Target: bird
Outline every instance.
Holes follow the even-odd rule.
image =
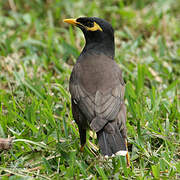
[[[128,166],[129,164],[129,160],[127,144],[126,114],[126,107],[124,101],[125,85],[119,65],[114,60],[115,53],[114,30],[109,22],[103,19],[96,17],[80,17],[76,19],[63,19],[64,22],[75,26],[81,29],[84,35],[85,41],[85,45],[76,62],[71,73],[69,83],[69,89],[71,96],[71,104],[73,117],[78,127],[80,138],[81,147],[80,150],[82,151],[86,143],[86,132],[89,128],[96,132],[101,154],[106,157],[117,155],[126,156]]]

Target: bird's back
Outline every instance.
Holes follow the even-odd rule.
[[[120,84],[122,80],[121,76],[121,72],[118,66],[115,61],[110,58],[109,57],[102,54],[87,54],[85,55],[81,55],[79,58],[77,63],[81,64],[80,65],[79,70],[81,75],[79,77],[78,82],[86,91],[92,95],[94,95],[98,90],[102,93],[106,93],[107,92],[111,89]]]

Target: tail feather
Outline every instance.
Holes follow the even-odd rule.
[[[101,131],[97,132],[98,144],[99,142],[100,149],[102,154],[105,155],[111,156],[116,153],[120,155],[124,153],[119,153],[120,151],[124,152],[127,151],[126,146],[125,138],[122,135],[119,129],[115,129],[117,130],[113,133],[114,134],[106,132],[103,128]]]

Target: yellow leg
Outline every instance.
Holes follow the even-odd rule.
[[[130,160],[128,152],[127,152],[126,157],[127,167],[130,167]],[[127,150],[128,151],[127,139],[126,141],[126,146]]]
[[[84,146],[86,145],[82,145],[80,149],[80,152],[83,152],[84,150]]]

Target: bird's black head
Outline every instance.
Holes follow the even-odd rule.
[[[80,28],[83,32],[86,40],[86,44],[83,50],[83,52],[91,51],[99,53],[103,53],[113,58],[114,56],[114,31],[111,25],[106,21],[102,19],[95,17],[79,17],[81,18],[73,19],[65,19],[64,22],[66,22],[70,24],[72,24]]]

